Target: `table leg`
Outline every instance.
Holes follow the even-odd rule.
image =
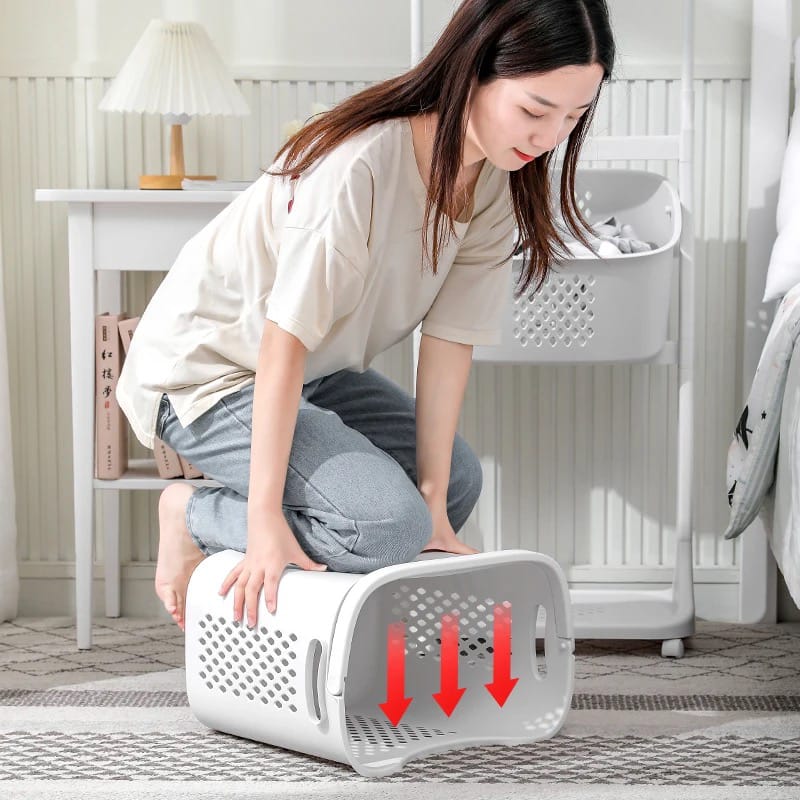
[[[94,527],[93,505],[94,451],[94,291],[92,225],[92,205],[87,203],[77,203],[69,205],[68,228],[69,249],[70,337],[72,396],[74,517],[77,645],[79,649],[91,649],[92,631],[92,582]]]
[[[105,611],[106,617],[121,617],[121,573],[119,549],[120,493],[117,489],[102,491],[103,515],[104,558],[105,592]]]
[[[121,591],[119,546],[120,496],[119,490],[105,490],[101,493],[102,505],[102,533],[104,546],[105,608],[106,617],[120,617]],[[104,270],[96,273],[96,285],[97,289],[96,306],[99,312],[119,313],[122,309],[122,272]]]

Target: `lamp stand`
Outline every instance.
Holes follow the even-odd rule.
[[[189,176],[185,175],[183,140],[181,124],[172,124],[170,142],[170,175],[140,175],[139,189],[182,190],[182,179],[187,178],[193,180],[216,180],[216,175],[195,175]]]

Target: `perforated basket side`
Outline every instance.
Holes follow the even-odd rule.
[[[431,574],[392,580],[371,593],[358,613],[350,651],[344,695],[348,740],[352,761],[359,773],[373,775],[390,774],[411,759],[473,743],[520,743],[550,736],[558,729],[569,706],[572,683],[572,641],[557,636],[557,608],[565,609],[563,595],[556,604],[553,599],[553,578],[559,592],[564,588],[543,564],[511,563],[458,574]],[[380,707],[387,700],[388,626],[401,622],[405,630],[404,663],[406,696],[413,698],[400,723],[394,726]],[[458,686],[466,690],[449,717],[433,697],[442,690],[442,618],[458,618]],[[506,608],[513,621],[510,651],[511,675],[519,680],[502,706],[486,686],[493,683],[496,660],[494,623],[497,607]],[[547,619],[546,648],[536,642],[536,630],[540,611]]]
[[[336,718],[340,710],[336,704],[326,705],[325,680],[332,636],[341,600],[360,576],[343,573],[316,573],[297,569],[284,572],[279,589],[277,610],[273,615],[266,610],[261,592],[256,626],[250,629],[245,622],[233,623],[233,591],[223,598],[217,593],[223,579],[243,555],[226,550],[208,557],[194,572],[187,594],[186,629],[186,682],[190,707],[199,721],[213,729],[347,763],[342,742],[344,721]]]
[[[595,307],[597,299],[594,289],[596,278],[593,274],[556,276],[551,275],[538,294],[531,290],[514,299],[511,317],[511,336],[520,348],[585,348],[595,335]]]
[[[674,189],[662,176],[642,171],[589,169],[579,171],[576,177],[576,200],[586,220],[592,224],[615,216],[617,221],[632,224],[639,238],[657,245],[655,250],[610,258],[577,257],[554,264],[545,282],[537,293],[532,286],[517,299],[510,288],[503,320],[503,340],[499,346],[474,348],[475,361],[518,363],[591,363],[621,361],[645,361],[656,355],[666,342],[669,307],[676,246],[680,236],[681,218],[680,201]],[[517,287],[522,258],[515,260],[513,289]]]
[[[303,696],[303,672],[302,655],[297,648],[298,637],[293,633],[261,626],[252,629],[236,624],[222,616],[206,613],[197,621],[200,630],[198,658],[200,663],[198,675],[210,691],[240,697],[292,713],[298,713],[297,703]]]

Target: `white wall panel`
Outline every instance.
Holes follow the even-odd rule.
[[[660,366],[526,367],[479,364],[471,376],[460,429],[477,450],[484,468],[484,491],[473,519],[484,533],[496,531],[502,547],[528,547],[553,554],[564,563],[654,568],[671,563],[675,518],[676,368]],[[0,186],[12,399],[20,554],[24,563],[61,562],[72,560],[71,451],[65,207],[32,202],[35,187],[136,187],[139,174],[160,172],[168,166],[168,139],[158,118],[101,114],[96,109],[108,78],[0,78]],[[726,452],[739,407],[740,314],[743,261],[741,198],[749,83],[739,79],[709,79],[696,82],[697,350],[695,475],[696,564],[703,567],[729,569],[737,564],[738,544],[720,540],[727,518],[724,472]],[[255,179],[280,144],[281,128],[290,118],[307,116],[312,102],[335,103],[365,84],[339,82],[240,80],[253,114],[243,120],[194,120],[185,133],[187,171]],[[679,86],[674,79],[616,81],[598,109],[596,133],[660,134],[678,132]],[[157,554],[156,494],[123,492],[121,553],[123,562],[150,562]],[[407,388],[411,387],[410,345],[404,342],[379,358],[376,365]],[[140,312],[160,280],[158,272],[131,276],[125,282],[126,310]],[[675,165],[655,161],[608,164],[650,168],[677,180]],[[675,282],[669,328],[677,333]],[[486,546],[473,526],[467,538],[478,547]]]
[[[149,22],[154,17],[195,20],[205,25],[224,59],[240,78],[274,79],[301,70],[312,79],[327,73],[320,65],[335,68],[345,79],[386,77],[403,68],[410,58],[408,3],[365,0],[207,0],[138,0],[0,0],[0,75],[29,75],[114,76]],[[668,66],[673,74],[681,53],[681,17],[677,3],[660,0],[608,0],[619,53],[619,77],[628,79],[645,65]],[[696,59],[699,77],[730,77],[731,70],[748,74],[751,0],[696,0]],[[457,4],[456,0],[426,0],[424,6],[424,45],[427,50],[443,29]],[[793,0],[795,24],[800,31],[800,0]]]

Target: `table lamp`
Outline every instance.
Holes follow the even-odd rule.
[[[139,189],[181,189],[181,182],[186,177],[197,180],[215,180],[216,176],[185,176],[182,129],[192,116],[201,115],[243,116],[249,113],[249,108],[203,26],[194,22],[174,22],[157,19],[150,22],[99,105],[99,110],[162,114],[171,127],[170,175],[141,175]]]

